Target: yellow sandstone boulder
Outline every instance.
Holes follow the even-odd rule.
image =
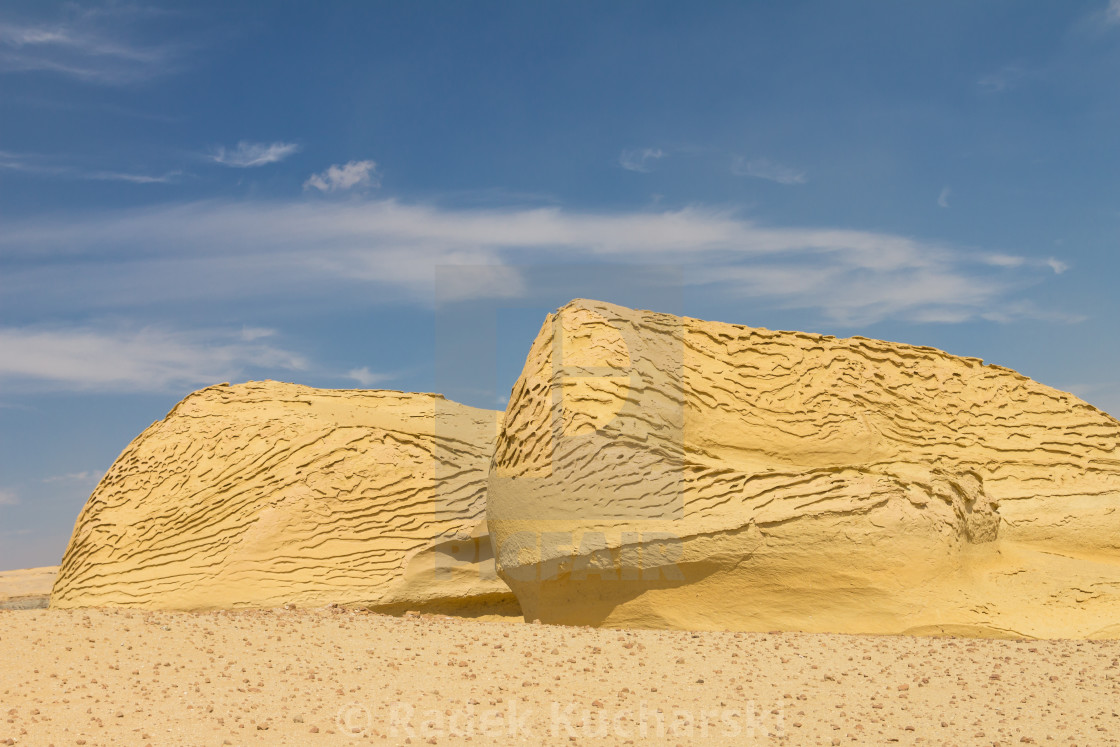
[[[274,382],[213,386],[190,395],[128,446],[99,484],[79,516],[52,592],[51,607],[117,606],[185,610],[330,604],[359,605],[392,612],[414,609],[479,614],[516,612],[516,600],[496,575],[484,523],[486,477],[501,413],[463,406],[436,395],[384,391],[324,390]]]
[[[994,636],[1120,637],[1120,422],[1069,394],[1041,385],[1011,370],[928,348],[872,340],[775,331],[676,317],[579,299],[546,319],[515,386],[491,467],[487,513],[499,573],[516,593],[526,618],[551,623],[696,629],[783,630],[859,633],[951,633]]]

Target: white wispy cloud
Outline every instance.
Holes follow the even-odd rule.
[[[42,482],[47,484],[58,483],[67,483],[86,484],[98,482],[102,478],[102,473],[91,470],[50,476],[42,479]]]
[[[364,388],[372,388],[384,382],[396,378],[394,374],[379,373],[373,372],[367,367],[363,367],[353,369],[347,372],[346,377],[355,381]]]
[[[126,85],[145,81],[178,69],[186,58],[184,45],[170,40],[140,42],[139,38],[152,36],[141,31],[145,18],[151,15],[142,9],[120,6],[109,9],[84,9],[67,4],[56,19],[48,22],[26,23],[0,18],[0,72],[11,73],[40,71],[57,74],[100,85]]]
[[[257,340],[275,336],[278,332],[272,328],[252,327],[246,327],[241,328],[240,335],[241,339],[250,342]]]
[[[268,143],[257,143],[242,140],[231,150],[223,146],[218,146],[212,149],[208,156],[211,161],[230,167],[241,168],[258,167],[281,161],[300,150],[300,145],[293,143],[278,142]]]
[[[661,148],[639,148],[637,149],[624,149],[621,153],[618,160],[619,164],[623,169],[636,172],[645,173],[652,171],[654,163],[667,155]]]
[[[59,157],[50,157],[34,154],[23,154],[0,151],[0,170],[16,171],[38,176],[97,181],[120,181],[138,184],[165,184],[175,182],[182,175],[181,171],[176,170],[154,175],[119,171],[90,169],[63,163]]]
[[[0,327],[0,379],[8,389],[25,386],[102,391],[164,391],[178,387],[205,385],[236,378],[247,369],[261,367],[300,370],[308,366],[302,357],[272,346],[243,341],[238,335],[220,331],[181,331],[153,328],[127,329],[103,329],[81,326],[66,327]]]
[[[1049,269],[1055,274],[1062,274],[1069,269],[1068,264],[1054,257],[1049,257],[1044,259],[1030,258],[1002,253],[981,253],[977,255],[977,260],[995,267],[1008,268],[1028,268],[1032,270],[1040,270]]]
[[[803,184],[808,180],[804,171],[789,167],[766,158],[753,159],[749,160],[741,157],[735,157],[732,161],[732,173],[739,176],[746,176],[763,179],[786,185]]]
[[[155,175],[110,171],[96,171],[79,174],[79,178],[100,181],[121,181],[138,184],[164,184],[176,182],[183,172],[177,170],[173,170],[160,175]]]
[[[303,186],[305,190],[313,188],[323,192],[332,192],[356,188],[380,187],[380,178],[376,171],[376,162],[369,160],[359,161],[355,160],[342,165],[332,165],[322,172],[314,174],[307,179]]]
[[[1040,307],[1029,299],[1006,300],[1002,305],[992,307],[979,315],[982,319],[999,323],[1005,323],[1023,319],[1065,324],[1074,324],[1084,322],[1089,318],[1085,315]]]
[[[1021,267],[1027,262],[1026,258],[1019,256],[1000,253],[991,253],[983,257],[984,261],[993,266],[1009,268],[1014,268]]]
[[[1120,24],[1120,0],[1110,0],[1109,4],[1106,10],[1106,18],[1109,23]]]
[[[1051,275],[1059,268],[1047,259],[984,251],[887,233],[841,229],[766,226],[728,211],[694,207],[678,210],[590,213],[547,207],[453,209],[387,200],[291,201],[202,202],[59,218],[9,221],[0,237],[0,255],[10,259],[0,309],[51,308],[53,313],[104,313],[153,304],[183,302],[216,304],[253,298],[349,298],[359,302],[432,302],[476,298],[518,298],[531,293],[535,269],[562,263],[606,263],[681,267],[683,282],[734,298],[764,299],[778,307],[815,309],[826,317],[856,324],[886,319],[962,321],[1008,305],[1018,291]],[[1025,308],[1019,317],[1037,314]]]
[[[1010,90],[1018,86],[1024,78],[1026,73],[1022,66],[1015,64],[1010,64],[1003,67],[997,71],[983,76],[977,80],[978,87],[984,91],[991,93],[998,93]]]
[[[952,190],[946,186],[941,191],[938,197],[937,202],[938,206],[942,208],[950,208],[949,199]]]
[[[1045,260],[1045,264],[1051,268],[1055,274],[1062,274],[1068,270],[1069,268],[1068,264],[1055,258],[1052,257]]]
[[[14,491],[4,489],[0,489],[0,506],[11,506],[18,505],[19,502],[18,497]]]

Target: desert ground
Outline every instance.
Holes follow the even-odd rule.
[[[1020,640],[595,629],[411,614],[397,617],[337,608],[184,613],[113,610],[0,610],[0,745],[292,745],[513,743],[524,744],[1001,744],[1103,745],[1120,743],[1120,641]]]

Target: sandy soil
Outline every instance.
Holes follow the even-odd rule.
[[[0,744],[50,745],[341,745],[361,743],[426,743],[754,744],[1120,744],[1120,641],[1024,641],[791,634],[702,633],[574,628],[424,616],[393,617],[338,609],[199,613],[60,610],[0,611]]]

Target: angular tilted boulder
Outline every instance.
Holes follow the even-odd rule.
[[[1000,367],[927,348],[872,340],[764,330],[634,310],[592,301],[574,301],[546,320],[515,386],[491,467],[487,515],[499,571],[517,595],[527,619],[569,624],[747,630],[775,629],[861,633],[952,633],[1062,637],[1120,636],[1120,423],[1077,398]]]
[[[339,603],[392,611],[410,609],[479,612],[517,610],[511,592],[495,575],[484,523],[486,476],[501,413],[455,404],[438,395],[381,391],[321,390],[271,381],[209,387],[189,396],[129,445],[99,484],[79,516],[52,592],[51,607],[120,606],[165,609],[206,609]]]

